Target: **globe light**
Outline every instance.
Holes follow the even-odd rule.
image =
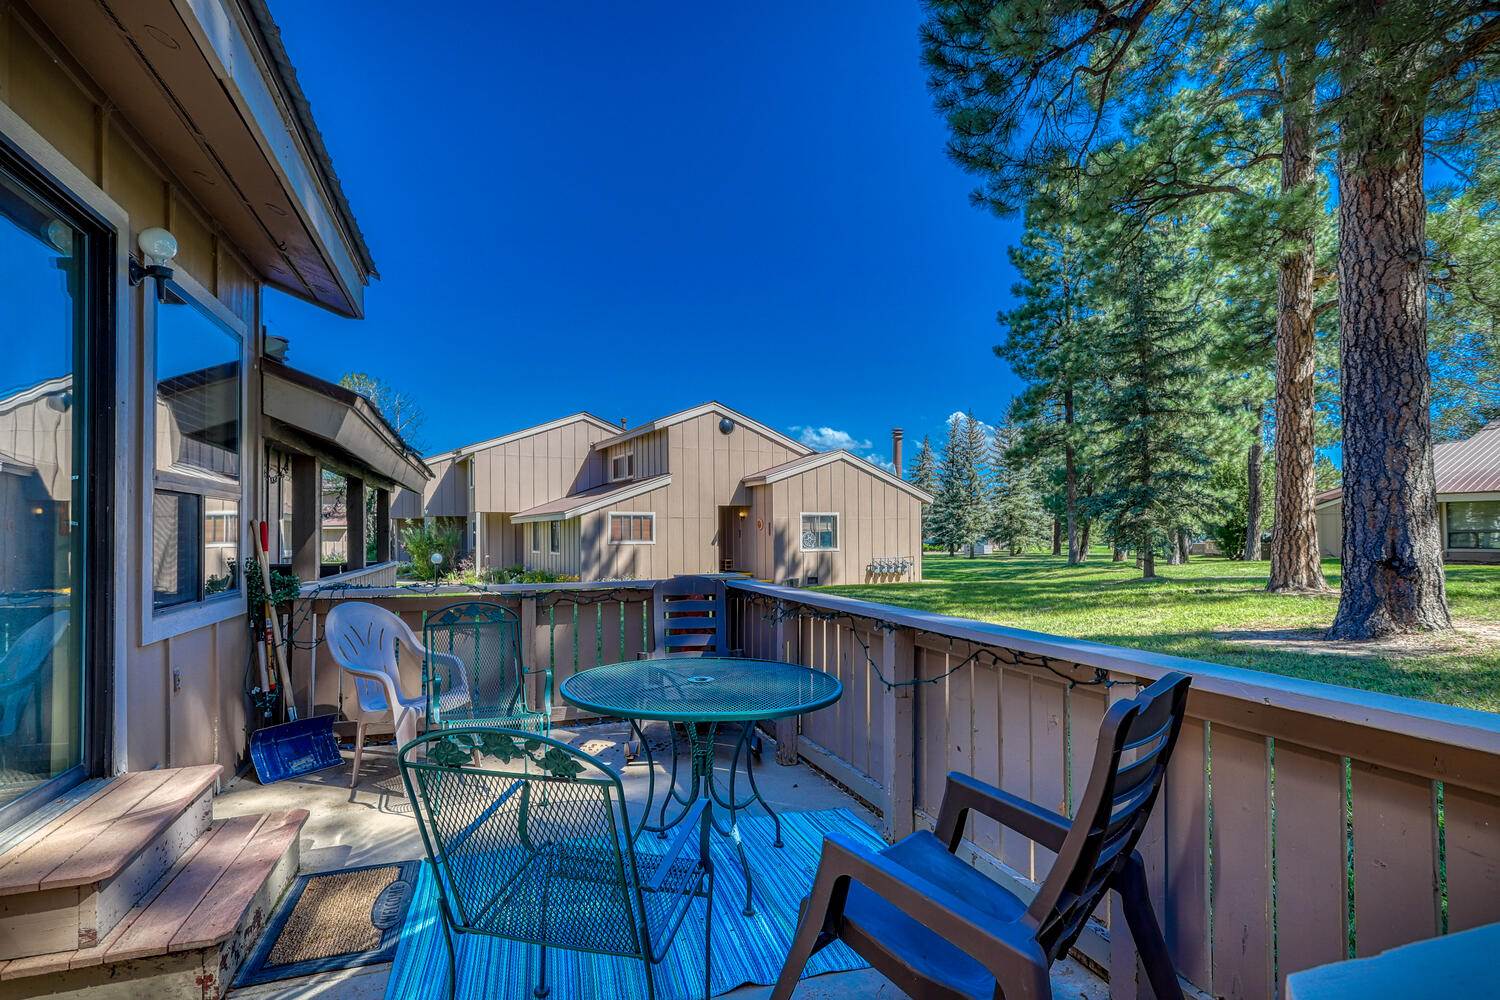
[[[439,552],[433,552],[430,557],[430,562],[435,566],[440,565],[443,561],[443,555]]]
[[[178,254],[178,244],[175,236],[165,229],[157,227],[144,229],[138,236],[138,245],[150,265],[166,265]]]

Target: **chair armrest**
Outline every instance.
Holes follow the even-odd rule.
[[[949,772],[934,834],[952,852],[956,851],[962,838],[964,821],[967,813],[973,810],[1055,852],[1059,851],[1071,827],[1071,821],[1066,817],[967,775],[956,772]]]
[[[539,710],[550,718],[551,713],[554,681],[553,667],[547,667],[523,671],[523,676],[531,676],[540,675],[544,676],[543,701]]]
[[[667,874],[687,844],[696,833],[700,842],[700,859],[705,866],[711,862],[708,852],[708,834],[712,817],[707,811],[708,799],[698,799],[678,825],[678,832],[666,851],[660,857],[660,861],[651,878],[643,881],[644,891],[659,891]]]
[[[998,922],[993,915],[983,913],[963,899],[837,832],[825,834],[814,893],[826,878],[853,880],[975,959],[1000,978],[999,953],[1006,952],[1046,964],[1034,935],[1019,924]],[[840,912],[847,893],[835,892]],[[841,912],[829,915],[841,919]]]

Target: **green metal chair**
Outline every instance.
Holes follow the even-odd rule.
[[[523,663],[519,617],[511,610],[501,605],[466,601],[423,616],[423,641],[426,651],[423,673],[428,729],[481,726],[493,726],[547,735],[550,731],[553,674],[550,667],[528,671]],[[540,705],[532,705],[529,679],[543,677]],[[445,698],[441,695],[461,690],[467,693],[467,699]]]
[[[701,801],[660,853],[636,852],[620,778],[599,760],[557,740],[513,729],[468,728],[431,732],[402,746],[397,759],[435,878],[449,964],[449,996],[455,995],[459,976],[454,935],[484,935],[539,945],[539,971],[533,996],[547,997],[546,961],[548,947],[634,958],[644,961],[648,997],[656,997],[653,969],[663,958],[697,897],[707,900],[704,966],[704,998],[709,996],[714,874],[709,849],[711,817]],[[686,847],[697,838],[696,856]]]

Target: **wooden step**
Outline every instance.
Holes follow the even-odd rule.
[[[0,960],[90,947],[98,943],[209,827],[213,790],[221,770],[217,765],[129,773],[113,780],[0,855]]]
[[[299,867],[299,835],[308,815],[305,809],[217,821],[104,939],[91,947],[0,962],[0,1000],[71,994],[96,1000],[153,997],[213,1000],[223,996],[245,956],[249,953]]]

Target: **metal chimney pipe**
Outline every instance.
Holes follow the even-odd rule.
[[[895,467],[895,473],[898,478],[904,478],[903,455],[903,441],[904,433],[902,428],[892,428],[892,461]]]
[[[621,417],[619,420],[619,424],[622,429],[628,429],[627,418]]]

